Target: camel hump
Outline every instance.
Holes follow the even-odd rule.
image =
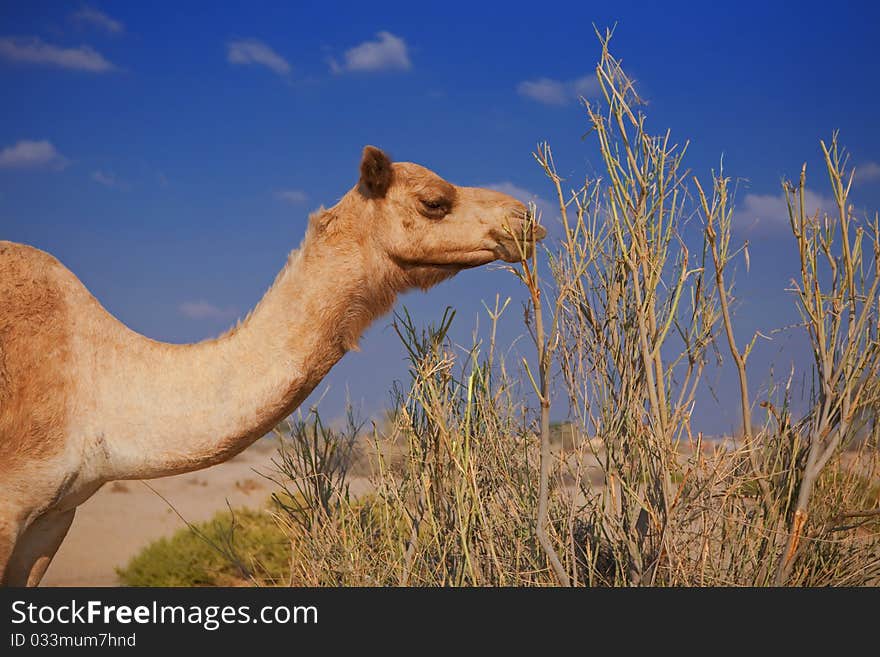
[[[68,309],[61,283],[66,270],[55,258],[37,248],[0,240],[0,475],[10,467],[10,462],[29,453],[41,453],[59,448],[61,444],[52,444],[62,427],[70,376],[68,371],[70,350]]]
[[[60,266],[60,262],[52,255],[38,248],[26,244],[2,240],[0,240],[0,273],[6,273],[6,267],[11,267],[16,264],[20,267],[27,266],[31,267]]]
[[[42,287],[53,284],[57,285],[68,271],[55,257],[48,253],[30,245],[0,240],[0,299],[7,302],[13,301],[8,295],[13,295],[15,290],[36,285]],[[0,315],[6,310],[6,306],[0,305]]]
[[[39,333],[58,321],[63,312],[64,300],[59,287],[66,270],[58,260],[49,254],[31,246],[0,240],[0,340],[11,340],[22,334]]]

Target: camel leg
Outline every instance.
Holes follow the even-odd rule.
[[[10,586],[37,586],[42,578],[67,533],[75,515],[75,508],[62,512],[49,512],[38,518],[28,527],[16,543],[7,567],[6,584]]]
[[[16,523],[0,519],[0,586],[9,586],[7,570],[16,544],[16,540],[19,533],[19,528]]]

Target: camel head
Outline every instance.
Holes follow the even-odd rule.
[[[409,162],[394,162],[380,149],[368,145],[363,151],[358,184],[330,211],[342,225],[342,233],[362,244],[368,244],[384,261],[381,266],[395,273],[399,288],[418,287],[426,289],[464,269],[479,266],[498,260],[517,262],[530,254],[535,240],[541,240],[547,233],[543,227],[531,225],[532,236],[525,236],[529,220],[527,207],[509,195],[488,189],[458,186],[450,183],[425,167]]]

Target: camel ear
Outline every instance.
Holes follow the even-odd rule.
[[[392,182],[392,164],[390,158],[380,149],[369,145],[364,148],[360,168],[360,191],[369,198],[383,198]]]

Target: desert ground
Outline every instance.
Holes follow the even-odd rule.
[[[275,485],[264,477],[274,472],[272,461],[276,454],[276,442],[267,439],[259,441],[231,460],[211,468],[186,474],[143,482],[137,481],[111,482],[78,508],[74,523],[42,582],[41,586],[118,586],[115,569],[126,564],[130,558],[150,542],[186,526],[182,518],[189,522],[204,521],[227,507],[262,507]]]

